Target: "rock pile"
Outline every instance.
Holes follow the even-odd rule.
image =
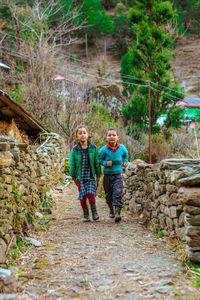
[[[99,85],[88,90],[86,94],[85,95],[85,99],[86,103],[91,103],[94,101],[100,104],[101,105],[106,107],[114,119],[119,119],[117,118],[121,117],[122,107],[126,102],[125,98],[122,96],[120,91],[117,85]]]

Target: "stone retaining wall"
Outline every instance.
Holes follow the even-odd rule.
[[[64,142],[62,138],[56,134],[48,134],[48,136],[43,134],[43,140],[41,145],[32,145],[16,143],[12,137],[0,136],[0,263],[4,262],[9,246],[25,234],[29,227],[36,210],[41,208],[45,209],[49,209],[50,200],[49,190],[57,184],[65,180],[64,169]]]
[[[123,198],[126,208],[140,217],[139,219],[140,223],[149,225],[154,231],[161,232],[166,236],[177,237],[185,241],[189,259],[196,262],[200,262],[200,160],[186,159],[168,159],[163,161],[159,164],[151,165],[139,160],[129,163],[124,175],[124,181],[125,185]]]

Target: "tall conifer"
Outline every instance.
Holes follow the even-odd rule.
[[[179,113],[174,104],[179,100],[176,98],[182,98],[183,96],[178,87],[172,76],[172,67],[171,63],[172,57],[172,51],[174,46],[173,37],[169,32],[169,27],[175,16],[175,11],[169,1],[157,0],[138,0],[134,6],[129,11],[129,18],[132,23],[132,29],[136,37],[132,44],[132,47],[124,56],[121,63],[121,76],[125,95],[129,96],[130,100],[129,104],[124,108],[124,116],[127,120],[131,120],[133,125],[140,129],[144,129],[148,127],[148,79],[159,85],[152,84],[151,95],[152,125],[153,132],[157,132],[159,128],[157,121],[160,116],[164,114],[169,115],[165,126],[174,126],[176,127],[180,125],[179,118]],[[167,90],[164,86],[171,88]],[[128,84],[127,82],[135,84],[135,85]],[[139,86],[141,84],[146,86]]]

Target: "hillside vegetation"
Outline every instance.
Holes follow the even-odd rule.
[[[11,67],[10,71],[2,70],[1,75],[1,89],[6,90],[11,96],[28,110],[50,130],[56,131],[64,136],[70,149],[74,142],[74,130],[78,123],[86,123],[90,131],[94,133],[93,140],[99,147],[104,144],[104,134],[107,127],[113,126],[118,128],[121,133],[121,142],[128,147],[131,158],[138,157],[148,160],[148,107],[147,103],[148,93],[147,83],[149,79],[154,83],[151,87],[151,98],[153,141],[155,153],[155,161],[174,155],[187,156],[193,157],[198,156],[195,144],[187,151],[176,145],[174,137],[181,130],[182,139],[183,143],[192,137],[194,133],[185,134],[183,129],[179,129],[182,125],[179,111],[176,106],[176,102],[184,97],[184,92],[197,97],[199,84],[198,79],[194,79],[193,75],[198,76],[199,65],[198,58],[199,49],[198,44],[199,25],[198,21],[199,1],[195,0],[185,1],[167,1],[155,0],[149,1],[119,0],[66,1],[62,0],[44,1],[32,0],[28,2],[24,1],[3,0],[0,5],[0,60]],[[166,123],[162,129],[157,123],[158,117],[165,113],[169,116]],[[182,82],[186,87],[185,91],[181,87]],[[97,91],[104,90],[105,95]],[[116,90],[115,96],[111,91]],[[97,95],[101,95],[100,102]],[[114,88],[108,89],[109,85]]]

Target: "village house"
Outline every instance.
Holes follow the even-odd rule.
[[[46,131],[44,127],[35,119],[21,106],[18,103],[11,99],[7,93],[1,90],[0,91],[0,135],[5,135],[11,136],[21,143],[25,142],[29,143],[32,139],[32,141],[41,133]]]
[[[183,109],[182,116],[182,120],[184,125],[189,128],[195,128],[195,124],[199,122],[200,120],[200,98],[187,98],[187,97],[177,102],[176,105],[177,106]],[[158,118],[157,123],[161,126],[163,126],[167,117],[167,116],[165,113]]]
[[[200,98],[185,98],[181,101],[179,101],[178,100],[177,105],[183,107],[184,109],[184,114],[183,114],[185,125],[190,128],[194,128],[195,127],[195,123],[199,122],[200,118]]]

